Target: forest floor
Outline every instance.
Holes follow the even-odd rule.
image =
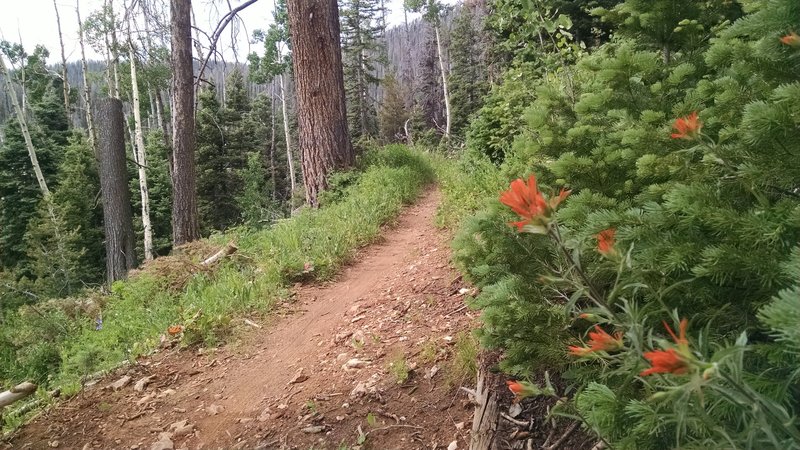
[[[383,241],[360,250],[352,263],[333,282],[295,286],[292,298],[261,324],[252,323],[227,345],[213,349],[167,349],[121,369],[53,407],[24,427],[5,446],[16,449],[60,448],[65,449],[334,449],[359,448],[384,449],[440,449],[467,448],[473,406],[460,386],[474,386],[474,374],[462,367],[475,362],[475,345],[469,333],[476,324],[475,314],[463,306],[468,290],[450,264],[448,234],[433,225],[439,198],[438,190],[430,189],[385,230]]]

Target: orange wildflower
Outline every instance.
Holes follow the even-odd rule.
[[[683,374],[687,372],[689,368],[688,363],[678,354],[674,348],[670,348],[666,350],[660,350],[644,353],[644,357],[649,361],[652,367],[641,372],[640,375],[645,376],[655,373],[662,373]]]
[[[510,223],[517,227],[519,231],[523,231],[526,225],[532,224],[541,226],[546,223],[546,220],[564,199],[570,195],[571,191],[562,189],[558,196],[553,197],[548,201],[540,191],[539,192],[535,175],[530,175],[527,182],[521,179],[514,180],[510,185],[509,189],[501,194],[500,201],[511,208],[515,212],[524,220]]]
[[[618,332],[612,336],[602,329],[599,325],[595,325],[595,331],[589,332],[589,348],[593,351],[615,351],[623,348],[622,333]]]
[[[167,328],[168,334],[169,334],[173,336],[178,334],[184,331],[184,327],[181,325],[173,325]]]
[[[790,32],[790,33],[780,38],[780,41],[784,44],[793,47],[800,47],[800,36],[794,32]]]
[[[644,353],[644,357],[650,362],[651,368],[645,370],[640,373],[641,377],[655,373],[662,373],[683,374],[689,371],[692,365],[693,357],[689,348],[688,340],[686,337],[686,330],[688,323],[687,319],[682,319],[680,323],[678,337],[665,321],[664,325],[670,335],[676,343],[676,348],[669,348],[665,350],[658,350]]]
[[[673,125],[673,127],[677,132],[670,135],[674,139],[693,139],[697,137],[703,126],[702,121],[699,120],[697,112],[692,112],[690,115],[678,118]]]
[[[579,357],[583,357],[589,355],[593,350],[593,349],[589,347],[575,346],[569,346],[568,349],[569,349],[569,353],[573,356]]]
[[[596,236],[598,242],[597,249],[599,253],[606,256],[610,255],[616,251],[614,247],[615,243],[615,235],[616,231],[613,227],[600,232]]]
[[[506,382],[509,389],[515,396],[518,395],[524,391],[524,386],[518,382],[514,380],[507,380]]]

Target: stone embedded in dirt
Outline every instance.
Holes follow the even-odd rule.
[[[55,448],[59,447],[60,443],[58,440],[52,440],[54,441],[50,441],[48,444],[51,448]]]
[[[334,339],[334,343],[338,344],[342,342],[352,335],[354,333],[351,331],[345,331],[347,332],[342,332],[335,335]]]
[[[353,333],[352,334],[351,344],[352,346],[357,348],[358,347],[364,346],[366,343],[366,337],[363,331],[362,330],[358,330]]]
[[[167,432],[163,432],[159,434],[159,440],[154,443],[150,448],[150,450],[174,450],[174,444],[172,440],[172,433]]]
[[[343,363],[347,360],[349,355],[346,353],[339,353],[341,354],[337,355],[336,360],[337,363]]]
[[[463,422],[459,422],[455,424],[456,429],[458,430],[462,430],[464,429],[465,423]]]
[[[178,438],[190,435],[194,430],[194,425],[187,422],[189,421],[185,419],[171,424],[169,428],[172,433],[172,438]]]
[[[351,392],[350,394],[350,398],[356,399],[361,397],[367,394],[367,390],[365,385],[363,382],[359,382]]]
[[[259,422],[265,422],[271,418],[271,408],[267,407],[259,414],[259,415],[257,419]]]
[[[162,398],[166,396],[173,395],[177,392],[173,389],[167,389],[163,391],[156,396],[158,398]]]
[[[303,368],[300,368],[294,375],[288,383],[289,384],[296,384],[301,383],[305,381],[309,378],[307,375],[303,374]]]
[[[345,363],[342,367],[345,371],[357,370],[366,367],[369,363],[369,361],[363,360],[356,358],[352,358]]]
[[[211,416],[214,416],[224,411],[224,407],[220,405],[212,404],[206,408],[206,412]]]
[[[110,388],[114,390],[114,391],[119,390],[127,386],[132,380],[133,379],[129,376],[125,375],[113,383],[108,386]]]
[[[457,441],[454,440],[448,445],[447,450],[457,450],[458,446],[458,445]]]
[[[314,434],[325,432],[326,428],[324,425],[316,425],[314,426],[309,426],[304,428],[303,427],[301,431],[305,433]]]
[[[522,406],[518,403],[512,403],[510,407],[509,408],[509,416],[513,418],[514,418],[520,415],[522,411]]]
[[[137,381],[134,387],[134,390],[138,392],[142,392],[146,387],[155,377],[156,376],[147,376]]]
[[[431,367],[428,372],[425,376],[426,379],[431,379],[437,374],[440,369],[437,365],[435,365]]]

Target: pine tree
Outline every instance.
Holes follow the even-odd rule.
[[[217,230],[223,230],[239,221],[241,213],[236,197],[242,188],[240,172],[246,165],[248,152],[253,151],[255,147],[249,118],[250,104],[244,86],[244,80],[240,71],[236,70],[230,74],[226,88],[226,105],[221,107],[212,89],[208,89],[201,93],[197,122],[197,130],[198,154],[197,158],[199,211],[205,227]]]
[[[30,222],[25,239],[31,270],[36,279],[37,291],[43,296],[58,297],[71,295],[87,286],[102,283],[105,269],[105,251],[103,243],[102,210],[98,202],[100,186],[94,150],[90,147],[82,134],[76,134],[64,151],[64,158],[58,172],[59,185],[52,196],[56,218],[55,226],[46,206],[41,203],[37,217]]]
[[[405,107],[406,95],[402,92],[400,84],[398,83],[394,74],[390,74],[383,78],[382,84],[384,91],[383,101],[380,106],[379,114],[380,134],[381,139],[385,142],[397,142],[405,133],[406,124],[410,117],[409,113]]]
[[[376,64],[385,60],[385,47],[381,38],[384,32],[381,20],[385,11],[380,0],[347,0],[340,9],[342,54],[349,127],[353,139],[377,136],[376,102],[374,96],[379,79],[376,75]]]
[[[472,116],[482,105],[482,100],[487,91],[487,84],[486,75],[479,60],[480,50],[478,46],[478,31],[473,13],[468,5],[463,5],[457,14],[451,33],[450,54],[451,68],[449,76],[452,114],[451,132],[455,135],[462,135]]]

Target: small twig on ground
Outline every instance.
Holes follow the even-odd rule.
[[[573,432],[577,428],[579,424],[578,422],[574,422],[562,435],[554,444],[546,448],[546,450],[554,450],[558,448]]]
[[[424,430],[424,428],[422,427],[410,425],[402,424],[393,424],[395,425],[390,425],[370,430],[363,434],[364,437],[366,437],[370,434],[378,431],[382,431],[394,428],[409,428],[419,430]]]
[[[510,422],[515,424],[519,426],[526,427],[526,430],[529,425],[528,421],[523,421],[515,419],[505,413],[500,413],[501,417],[502,417]]]

